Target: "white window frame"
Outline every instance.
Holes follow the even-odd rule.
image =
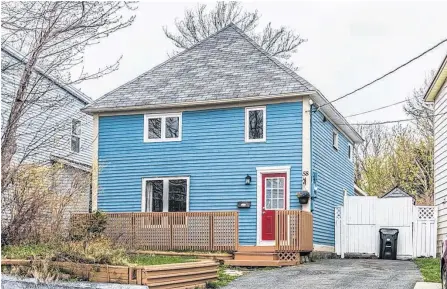
[[[339,148],[339,135],[338,131],[334,130],[332,132],[332,145],[334,148],[334,149],[338,150]]]
[[[245,142],[247,143],[260,142],[266,142],[266,137],[267,133],[266,128],[266,123],[267,117],[266,113],[266,109],[265,105],[260,107],[246,107],[245,110]],[[263,138],[261,139],[250,139],[249,136],[249,112],[251,111],[255,111],[257,110],[262,110],[263,112]]]
[[[146,211],[146,187],[147,181],[163,180],[163,212],[169,212],[169,180],[173,180],[186,179],[187,184],[186,197],[186,212],[189,212],[189,200],[190,180],[190,176],[177,176],[175,177],[160,177],[146,178],[142,178],[142,195],[141,212],[148,212],[152,212],[152,196],[149,196],[149,206],[148,211]]]
[[[157,114],[145,114],[144,117],[144,142],[166,142],[181,141],[182,139],[182,114],[181,112],[179,113]],[[170,118],[168,117],[178,117],[179,119],[179,134],[177,138],[166,138],[166,118]],[[161,120],[161,138],[157,139],[150,139],[149,136],[148,128],[149,126],[148,121],[149,119],[153,119],[155,118],[160,118]]]
[[[348,143],[348,157],[351,162],[355,161],[354,160],[353,155],[353,145],[350,143]]]
[[[71,120],[70,135],[70,151],[73,153],[77,153],[77,154],[81,152],[82,132],[82,124],[81,120],[76,118],[72,118]],[[72,148],[72,137],[74,136],[79,138],[79,152],[74,151]],[[80,126],[80,128],[79,126],[80,131],[79,135],[74,135],[73,132],[73,123],[74,121],[79,122]]]

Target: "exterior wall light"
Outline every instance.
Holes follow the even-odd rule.
[[[251,181],[251,175],[250,177],[247,173],[247,176],[245,178],[245,185],[250,185]]]

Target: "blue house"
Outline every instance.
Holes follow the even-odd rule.
[[[93,162],[98,164],[93,183],[93,207],[108,212],[174,212],[239,211],[239,245],[251,246],[273,246],[275,225],[274,212],[280,210],[300,210],[313,212],[313,240],[315,249],[334,250],[334,208],[342,204],[344,194],[354,195],[353,145],[362,141],[361,137],[315,87],[271,56],[234,25],[229,25],[208,38],[105,95],[82,110],[93,115],[96,137]],[[312,197],[307,204],[299,205],[298,192],[309,192]]]

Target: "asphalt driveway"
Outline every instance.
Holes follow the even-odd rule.
[[[257,270],[241,277],[229,284],[225,289],[263,289],[309,288],[316,289],[322,288],[339,289],[343,288],[362,289],[382,288],[385,289],[413,289],[416,281],[423,281],[420,273],[416,265],[411,261],[399,261],[368,259],[329,259],[301,265],[294,267],[288,267],[270,270]]]

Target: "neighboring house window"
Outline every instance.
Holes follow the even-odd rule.
[[[189,181],[189,177],[166,177],[164,178],[151,178],[143,179],[143,194],[144,204],[143,211],[148,212],[184,212],[188,211]]]
[[[74,152],[79,153],[80,151],[81,123],[81,121],[76,119],[72,119],[71,134],[71,150]]]
[[[266,142],[266,107],[254,107],[252,108],[245,108],[245,142]]]
[[[176,113],[174,114],[166,114],[162,115],[158,114],[149,115],[145,115],[144,120],[144,142],[160,142],[177,141],[181,141],[182,129],[182,113]]]
[[[334,131],[333,132],[333,136],[332,140],[333,144],[333,147],[338,150],[338,141],[339,137],[338,136],[338,132]]]
[[[352,144],[348,144],[348,157],[350,161],[353,161],[353,148]]]

